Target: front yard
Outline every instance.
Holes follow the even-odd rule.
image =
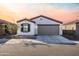
[[[79,56],[79,44],[75,45],[70,45],[56,44],[52,44],[48,46],[49,45],[33,45],[29,46],[21,44],[6,44],[4,45],[0,45],[0,55],[5,56],[5,55],[9,56],[7,55],[12,56]]]
[[[73,42],[64,37],[60,36],[38,36],[35,38],[36,37],[31,37],[25,38],[22,36],[21,35],[19,39],[19,37],[17,38],[13,36],[7,36],[7,37],[0,39],[0,41],[4,43],[5,44],[0,44],[0,55],[5,56],[5,55],[8,56],[8,55],[11,56],[58,56],[56,55],[61,56],[65,56],[63,55],[68,56],[73,56],[71,55],[75,56],[79,56],[79,44],[73,45],[72,44]]]
[[[7,39],[3,38],[5,40],[0,39],[1,42],[1,40],[6,42],[2,42],[5,44],[0,44],[0,55],[5,56],[5,55],[14,56],[54,56],[52,55],[57,56],[57,55],[59,56],[62,55],[60,56],[65,56],[63,55],[68,56],[72,56],[73,54],[73,56],[77,55],[75,56],[79,55],[79,44],[73,45],[72,44],[73,42],[69,40],[68,39],[61,36],[37,36],[36,39],[33,37],[26,39],[22,37],[20,38],[16,38],[15,40],[14,36],[12,37],[7,37]],[[66,43],[68,44],[65,44]]]

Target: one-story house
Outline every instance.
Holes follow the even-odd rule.
[[[22,20],[17,21],[18,27],[17,31],[17,35],[62,35],[62,22],[48,17],[47,16],[39,15],[41,16],[37,16],[30,19],[25,19],[27,18],[24,19],[20,19]]]
[[[74,20],[76,21],[72,21],[64,24],[64,30],[69,31],[75,32],[74,33],[75,35],[79,35],[79,20]]]

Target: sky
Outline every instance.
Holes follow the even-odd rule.
[[[0,3],[0,19],[6,20],[12,22],[17,22],[15,21],[20,20],[24,18],[28,18],[29,19],[39,15],[43,15],[49,17],[63,22],[64,23],[72,21],[77,20],[79,19],[79,3]]]

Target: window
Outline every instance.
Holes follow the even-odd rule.
[[[22,24],[21,25],[21,31],[24,32],[29,32],[30,30],[30,24],[24,23]]]

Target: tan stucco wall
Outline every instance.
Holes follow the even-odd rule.
[[[63,29],[66,30],[76,30],[76,24],[74,23],[70,24],[63,25]]]

